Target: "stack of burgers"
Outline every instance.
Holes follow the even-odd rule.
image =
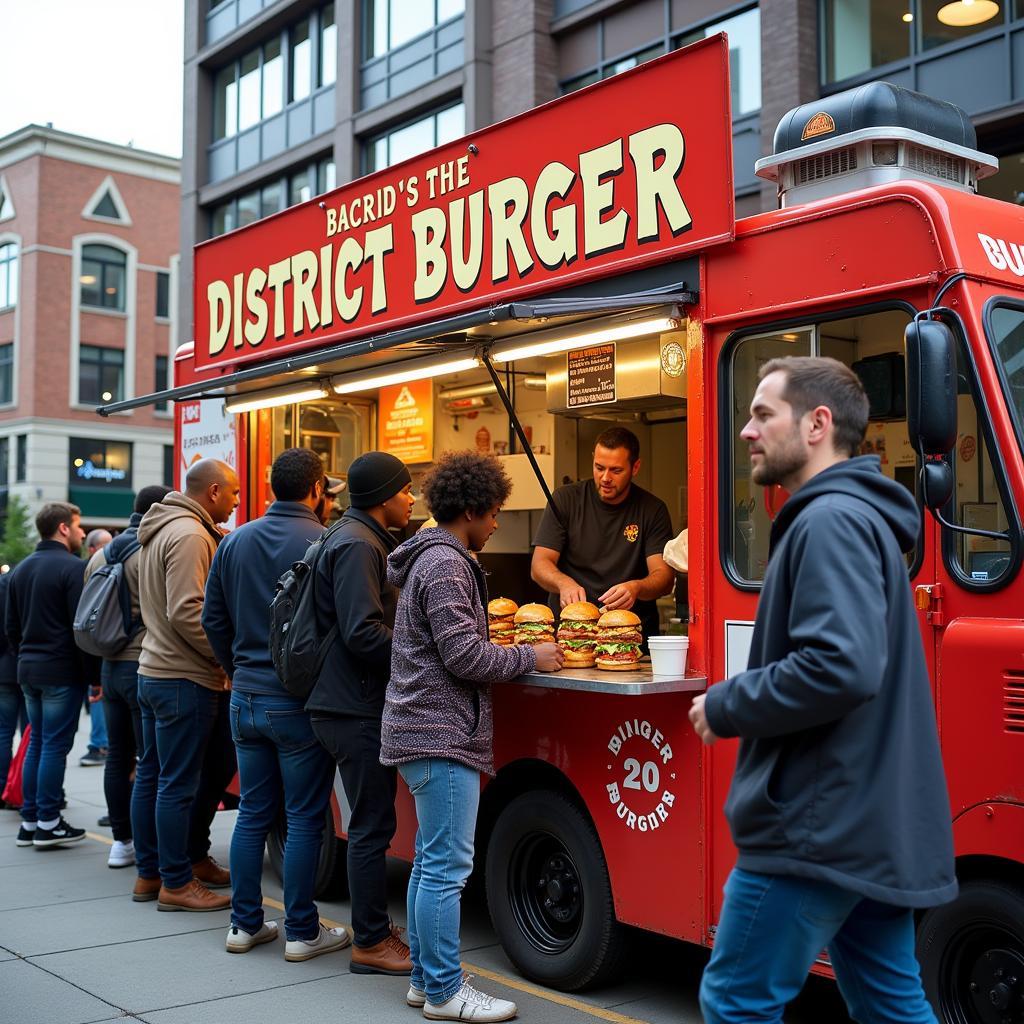
[[[564,653],[566,667],[579,668],[593,667],[595,663],[595,645],[598,635],[598,622],[600,618],[600,612],[597,606],[588,602],[576,602],[567,605],[562,609],[558,631],[558,642]]]
[[[514,616],[514,643],[534,645],[547,642],[554,642],[555,638],[554,616],[550,608],[545,605],[534,603],[529,603],[520,607]]]
[[[607,611],[600,617],[597,624],[598,630],[595,648],[596,664],[599,669],[625,671],[636,670],[640,661],[643,638],[641,621],[635,613],[627,610]]]
[[[491,642],[500,646],[510,646],[515,643],[514,628],[514,617],[519,609],[517,604],[509,599],[499,597],[490,601],[488,605],[489,634]]]

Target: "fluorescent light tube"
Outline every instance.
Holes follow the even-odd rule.
[[[228,413],[239,413],[326,398],[328,393],[323,386],[305,386],[246,394],[226,400],[225,408]]]
[[[344,394],[371,390],[386,386],[427,379],[445,374],[462,372],[478,368],[481,362],[475,356],[430,363],[411,361],[407,364],[402,364],[404,368],[378,372],[371,371],[332,378],[331,385],[337,393]]]
[[[597,344],[624,340],[676,329],[679,322],[667,316],[653,319],[641,320],[607,326],[576,334],[556,336],[546,340],[512,342],[496,346],[490,352],[492,361],[497,363],[508,362],[531,357],[551,355]]]

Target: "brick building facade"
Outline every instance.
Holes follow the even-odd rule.
[[[171,461],[172,421],[170,410],[150,407],[102,420],[94,410],[102,402],[151,392],[167,382],[169,356],[177,342],[178,225],[180,212],[180,161],[32,125],[0,139],[0,502],[5,507],[10,494],[23,498],[34,513],[45,501],[69,500],[81,506],[86,526],[125,526],[135,493],[143,485],[165,481]]]

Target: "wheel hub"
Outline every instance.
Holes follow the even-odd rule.
[[[523,838],[513,853],[510,876],[510,892],[512,908],[522,932],[536,949],[548,955],[556,955],[568,949],[576,939],[583,916],[583,902],[582,887],[578,871],[570,855],[561,842],[550,834],[537,833]]]
[[[972,1002],[980,1020],[987,1024],[1022,1024],[1024,1020],[1024,959],[1018,951],[998,948],[987,950],[978,957],[971,971],[969,987]]]

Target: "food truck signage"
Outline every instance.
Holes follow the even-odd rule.
[[[433,461],[433,381],[428,379],[380,388],[379,396],[378,431],[378,448],[395,456],[407,464],[417,464]]]
[[[340,336],[353,337],[435,319],[508,296],[519,298],[573,282],[634,269],[734,237],[732,137],[726,38],[721,34],[510,119],[195,248],[195,358],[198,367],[232,365],[321,345]]]
[[[566,404],[568,408],[578,408],[614,402],[616,398],[616,347],[614,341],[586,348],[574,350],[567,353]]]

